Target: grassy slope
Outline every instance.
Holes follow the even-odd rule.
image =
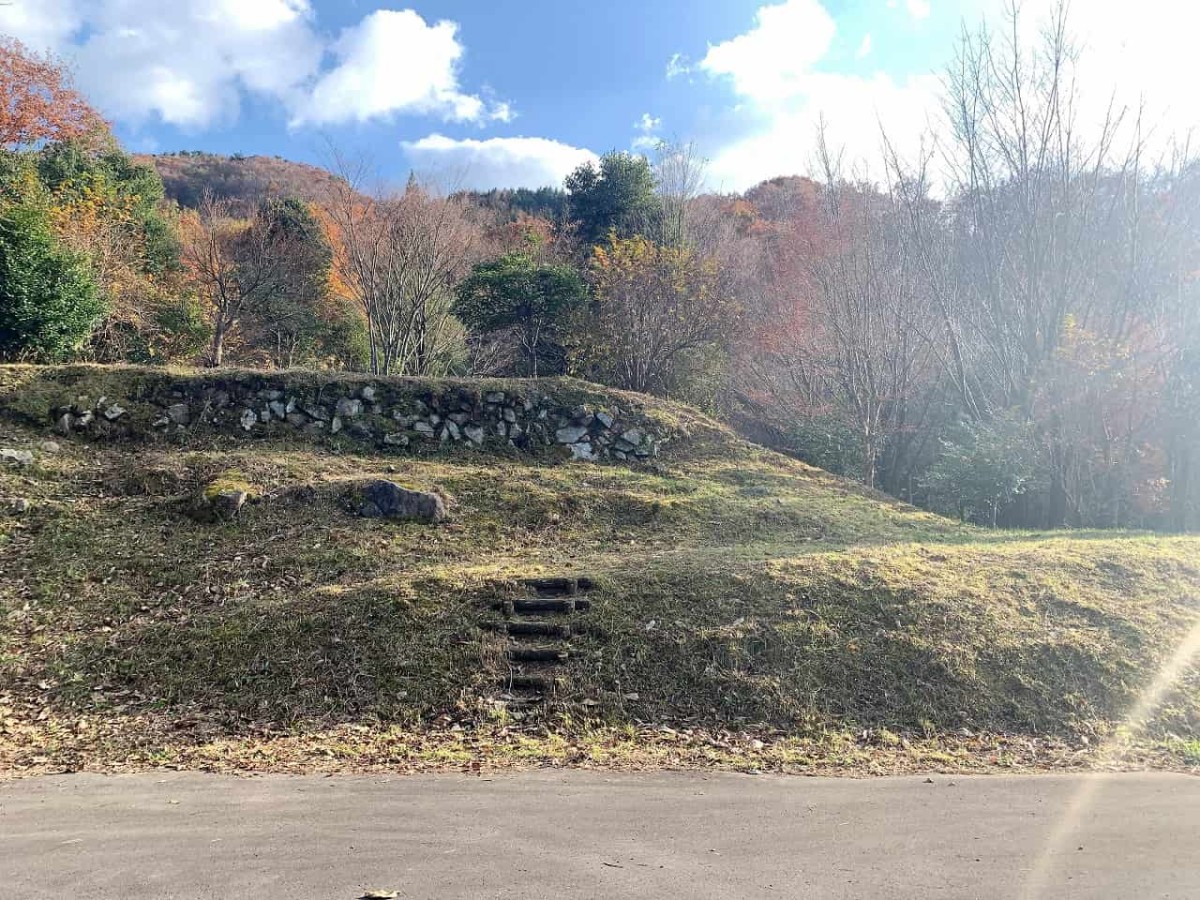
[[[469,453],[426,459],[356,456],[350,448],[287,444],[104,447],[71,441],[27,471],[0,469],[0,497],[26,496],[35,506],[24,517],[0,517],[0,771],[170,763],[247,769],[543,762],[895,769],[933,766],[1087,764],[1198,617],[1200,540],[1133,535],[990,533],[955,525],[705,427],[650,468],[533,463]],[[571,666],[571,686],[546,715],[518,720],[494,702],[503,665],[500,639],[478,629],[492,599],[521,577],[568,572],[598,578],[596,604]],[[383,475],[417,487],[439,486],[454,499],[452,522],[440,528],[384,525],[348,516],[323,486],[362,475]],[[1185,765],[1200,763],[1200,680],[1193,669],[1139,744],[1133,758]],[[200,525],[182,514],[183,499],[226,468],[240,471],[267,494],[234,525]],[[47,433],[0,419],[0,446],[32,447]]]

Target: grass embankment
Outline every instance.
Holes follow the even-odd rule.
[[[36,450],[49,431],[0,419],[0,446],[36,449],[33,468],[0,468],[0,497],[28,498],[30,511],[0,518],[0,772],[174,765],[245,770],[359,769],[556,764],[719,766],[808,772],[1104,765],[1117,760],[1106,748],[1124,718],[1200,616],[1200,539],[1099,533],[994,533],[958,526],[706,427],[647,467],[546,462],[465,451],[424,459],[357,455],[349,446],[273,442],[104,445],[61,439],[57,454]],[[509,710],[497,685],[505,670],[503,638],[479,626],[495,616],[488,603],[526,576],[583,574],[597,580],[587,632],[574,640],[564,691],[545,710]],[[1122,765],[1200,766],[1200,677],[1193,667],[1126,751]],[[452,519],[441,527],[383,524],[351,516],[337,500],[340,480],[377,475],[449,495]],[[232,523],[204,524],[186,515],[187,503],[211,478],[233,470],[262,495]]]

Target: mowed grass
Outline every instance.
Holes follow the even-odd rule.
[[[27,497],[31,511],[0,518],[0,770],[15,771],[161,765],[272,769],[558,764],[715,765],[729,767],[868,771],[1114,760],[1100,753],[1151,682],[1200,617],[1200,538],[1105,533],[993,533],[951,523],[738,440],[714,426],[645,467],[541,462],[464,452],[420,459],[358,455],[348,445],[193,443],[175,447],[66,441],[58,454],[36,450],[48,431],[0,419],[0,446],[35,447],[34,468],[0,470],[0,497]],[[550,706],[522,713],[507,709],[499,682],[506,669],[501,638],[479,627],[522,577],[585,574],[598,582],[586,633],[575,640],[566,684]],[[1133,723],[1132,761],[1193,767],[1200,714],[1200,679],[1194,667],[1166,693],[1152,721]],[[356,518],[339,503],[339,482],[373,475],[447,494],[452,518],[440,527],[387,524]],[[231,470],[257,487],[263,498],[230,524],[203,524],[186,515],[188,500],[209,480]]]

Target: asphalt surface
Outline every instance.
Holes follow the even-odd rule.
[[[853,898],[857,900],[1043,898],[1200,898],[1200,779],[1171,775],[952,777],[852,780],[663,774],[542,773],[494,777],[275,777],[233,778],[187,774],[106,777],[67,776],[0,782],[0,899],[87,897],[120,900],[188,898],[283,898],[351,900],[371,888],[398,889],[400,898],[562,898]]]

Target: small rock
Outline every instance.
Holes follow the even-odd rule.
[[[454,441],[460,441],[462,438],[461,430],[456,423],[452,421],[448,421],[446,424],[445,429]]]
[[[329,421],[330,417],[328,410],[325,407],[318,405],[304,407],[304,412],[312,419],[323,422]]]
[[[280,400],[283,396],[281,391],[273,389],[268,389],[259,392],[259,398],[272,402]]]
[[[574,445],[587,435],[588,432],[586,427],[576,426],[570,426],[561,428],[556,431],[556,439],[558,443]]]
[[[105,409],[103,415],[109,421],[115,421],[126,414],[126,410],[117,404],[114,404]]]
[[[22,468],[32,465],[34,461],[34,457],[31,451],[11,449],[12,448],[0,448],[0,459],[6,463],[13,466]]]
[[[580,460],[586,460],[591,461],[596,459],[594,450],[590,444],[586,442],[581,442],[569,445],[574,458]]]
[[[174,424],[186,426],[190,423],[190,410],[187,404],[180,403],[170,405],[166,410],[166,416],[169,421]]]
[[[483,444],[485,435],[484,429],[478,426],[468,425],[462,429],[465,436],[474,444],[478,446]]]
[[[287,405],[279,400],[269,401],[268,408],[271,414],[276,418],[282,420],[287,419],[288,411]]]
[[[55,454],[61,452],[61,446],[57,443],[53,441],[44,441],[39,444],[39,449],[48,454]]]
[[[644,434],[637,428],[625,431],[622,435],[622,439],[635,447],[641,444],[644,439]]]
[[[343,424],[342,419],[336,415],[332,420],[330,428],[331,434],[337,434],[342,430]]]
[[[384,444],[391,446],[408,446],[410,440],[408,436],[400,433],[393,433],[391,434],[386,434],[383,439]]]
[[[72,428],[72,416],[68,413],[64,413],[57,421],[55,428],[61,435],[70,435]]]
[[[308,419],[304,414],[297,412],[292,412],[287,414],[286,419],[288,423],[295,427],[302,427],[307,424]]]
[[[246,431],[251,431],[258,420],[258,416],[254,410],[248,408],[243,411],[239,421],[242,428]]]
[[[363,404],[361,400],[350,398],[342,398],[337,402],[336,409],[336,415],[343,418],[354,418],[361,415],[363,411]]]
[[[595,417],[605,429],[611,429],[615,421],[612,416],[605,412],[598,412]]]
[[[503,418],[506,422],[513,423],[517,421],[516,411],[510,407],[506,407],[503,411]]]
[[[429,524],[439,522],[447,518],[443,500],[437,494],[408,490],[393,482],[380,479],[367,482],[361,489],[361,495],[358,511],[361,516],[368,518],[381,518],[403,521],[415,521]]]
[[[76,418],[74,423],[75,427],[84,428],[88,427],[94,419],[94,413],[90,410],[86,410]]]
[[[504,402],[506,398],[506,394],[503,392],[490,392],[485,395],[485,402],[491,404],[500,404]]]
[[[6,502],[6,507],[9,512],[15,515],[22,515],[28,513],[32,505],[28,499],[24,498],[15,498]]]
[[[241,478],[237,473],[229,472],[208,483],[195,498],[192,508],[192,517],[205,522],[226,522],[237,518],[246,502],[253,497],[255,489]]]
[[[435,427],[427,421],[417,421],[413,426],[413,430],[423,435],[432,436],[435,432]]]

